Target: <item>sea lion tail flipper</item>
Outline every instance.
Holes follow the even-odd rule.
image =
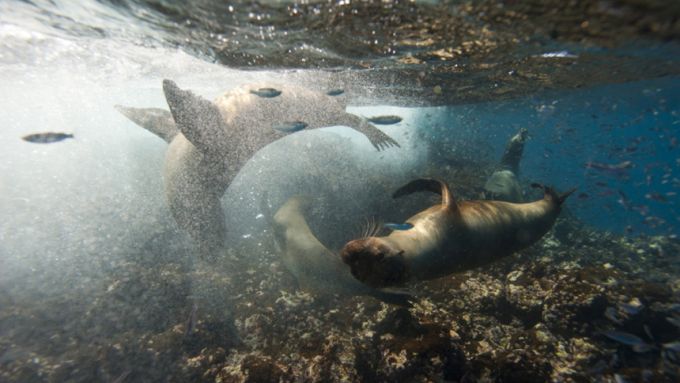
[[[277,211],[272,217],[271,223],[278,245],[284,248],[287,229],[293,227],[299,229],[304,227],[308,227],[304,214],[311,208],[311,197],[300,195],[294,195],[287,200]]]
[[[342,123],[356,130],[366,136],[374,147],[379,151],[386,149],[392,146],[400,147],[399,143],[380,130],[363,118],[347,113]]]
[[[159,108],[136,108],[119,105],[114,105],[114,108],[119,112],[138,125],[144,128],[159,137],[170,143],[179,131],[176,126],[172,116],[170,112]]]
[[[302,195],[295,195],[291,197],[281,206],[273,217],[274,222],[278,224],[286,224],[283,222],[287,220],[291,217],[302,217],[304,220],[303,213],[307,212],[310,207],[311,209],[311,197],[306,196]]]
[[[573,188],[563,193],[558,193],[554,188],[537,183],[532,183],[531,185],[532,187],[542,189],[544,192],[544,197],[556,202],[558,205],[562,205],[567,198],[578,189]]]
[[[578,189],[575,187],[567,191],[560,194],[558,194],[557,199],[558,200],[560,205],[573,193]]]
[[[443,181],[435,179],[430,179],[420,178],[412,181],[401,187],[393,193],[392,197],[396,199],[397,198],[417,192],[424,191],[429,191],[442,195],[442,205],[447,206],[451,206],[454,202],[448,185]]]
[[[211,154],[224,154],[223,146],[228,140],[227,128],[221,113],[215,104],[199,96],[195,95],[190,91],[180,89],[173,81],[165,79],[163,83],[164,94],[177,127],[191,143],[204,153]]]

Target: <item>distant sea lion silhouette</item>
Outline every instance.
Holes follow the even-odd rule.
[[[517,179],[519,172],[519,166],[523,153],[524,147],[527,137],[527,129],[521,128],[509,141],[500,162],[500,169],[496,170],[489,178],[484,187],[485,191],[485,195],[488,199],[512,202],[522,202],[522,189]]]
[[[310,204],[309,198],[300,196],[293,196],[281,206],[274,216],[272,223],[276,240],[282,253],[282,263],[296,279],[301,289],[321,297],[333,295],[345,296],[368,295],[385,302],[404,306],[409,304],[408,300],[411,296],[405,293],[385,291],[372,288],[360,282],[351,275],[348,267],[342,261],[339,256],[324,246],[312,232],[308,225],[304,215],[309,210]]]
[[[186,90],[181,90],[172,80],[163,80],[163,90],[171,112],[155,108],[136,108],[116,106],[117,110],[134,122],[165,140],[169,145],[166,155],[164,171],[164,189],[172,214],[178,225],[192,237],[203,254],[212,254],[223,246],[226,231],[224,215],[219,200],[237,173],[255,152],[272,142],[290,133],[276,128],[290,121],[304,123],[304,130],[340,125],[348,126],[364,134],[378,150],[400,145],[364,119],[346,112],[345,107],[338,98],[298,86],[283,84],[254,84],[242,86],[229,91],[211,102]],[[280,91],[275,97],[261,97],[262,89],[270,89]]]
[[[548,187],[533,185],[544,189],[544,198],[536,202],[518,204],[500,201],[454,201],[446,182],[430,179],[417,179],[400,188],[393,194],[394,198],[420,191],[432,191],[442,195],[441,205],[432,206],[405,221],[413,225],[413,229],[395,231],[384,237],[367,237],[348,242],[340,252],[343,261],[350,266],[351,273],[359,280],[375,288],[403,284],[410,281],[431,279],[483,265],[527,247],[540,239],[553,225],[560,212],[562,203],[575,189],[560,195]]]

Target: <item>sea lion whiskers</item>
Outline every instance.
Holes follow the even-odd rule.
[[[363,222],[359,223],[355,228],[353,231],[355,233],[351,236],[358,238],[362,238],[363,237],[366,230],[367,222],[367,218],[364,218]]]
[[[382,225],[383,227],[382,221],[377,219],[374,217],[371,218],[372,223],[369,227],[369,231],[367,232],[366,237],[371,237],[376,236],[382,229]]]
[[[357,238],[361,238],[363,237],[366,230],[367,222],[367,218],[364,218],[364,220],[358,224],[356,226],[353,230],[353,232],[352,237]]]
[[[371,218],[366,218],[366,222],[365,225],[364,230],[362,233],[362,237],[367,237],[371,227],[371,222],[373,219],[373,217],[369,217]]]
[[[358,237],[363,239],[375,236],[381,231],[382,227],[382,221],[374,219],[376,218],[372,216],[368,218],[364,218],[364,222],[362,224],[360,228]]]

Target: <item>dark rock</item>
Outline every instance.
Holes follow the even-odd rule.
[[[264,383],[279,382],[284,376],[284,371],[269,357],[252,355],[248,355],[241,364],[241,370],[246,376],[244,383]]]
[[[535,357],[527,353],[522,353],[518,355],[505,356],[506,361],[499,363],[498,369],[499,373],[497,380],[506,383],[540,383],[550,381],[550,374],[552,370],[551,364],[546,361],[537,361]]]
[[[582,277],[590,271],[597,272],[593,269],[588,271],[578,272],[571,271],[561,276],[553,288],[550,295],[546,298],[542,313],[542,319],[551,331],[565,336],[584,335],[591,334],[595,327],[593,321],[602,319],[608,304],[604,286],[599,283],[592,283]]]
[[[414,337],[422,334],[425,329],[411,313],[405,308],[398,308],[396,310],[389,312],[385,318],[374,327],[375,331],[380,334],[389,333],[396,334],[407,337],[409,336]]]

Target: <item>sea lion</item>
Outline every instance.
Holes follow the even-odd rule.
[[[527,129],[521,128],[509,141],[500,162],[499,167],[489,178],[484,186],[485,196],[488,199],[510,202],[522,202],[522,189],[517,179],[519,172],[519,164],[521,160],[527,136]]]
[[[167,200],[174,218],[180,227],[192,237],[202,253],[213,254],[223,246],[226,232],[224,214],[219,201],[228,186],[241,168],[259,149],[297,129],[279,129],[294,120],[296,126],[306,130],[339,125],[348,126],[364,134],[378,150],[400,145],[365,119],[345,112],[346,106],[336,97],[294,85],[282,84],[252,84],[239,87],[227,92],[212,102],[178,87],[173,81],[163,80],[163,90],[171,112],[155,108],[145,109],[116,106],[117,110],[133,121],[170,143],[166,154],[164,172],[164,187]]]
[[[276,241],[282,253],[282,261],[287,270],[295,277],[300,287],[304,290],[321,297],[333,295],[345,296],[368,295],[385,302],[404,306],[409,304],[408,300],[411,296],[405,293],[378,290],[361,283],[350,274],[349,270],[337,255],[323,245],[312,232],[308,225],[304,215],[309,209],[310,203],[308,198],[300,196],[293,196],[281,206],[274,216],[272,222],[273,229]]]
[[[544,189],[544,198],[535,202],[518,204],[500,201],[455,201],[446,183],[431,179],[417,179],[400,188],[393,194],[394,198],[420,191],[432,191],[442,195],[441,205],[432,206],[405,221],[413,225],[413,229],[395,231],[384,237],[367,237],[348,242],[340,252],[342,260],[350,266],[351,272],[358,280],[376,288],[403,284],[415,280],[427,280],[476,267],[509,255],[534,243],[550,230],[560,212],[562,203],[574,190],[561,194],[556,193],[552,188],[535,185]]]
[[[516,174],[509,170],[497,170],[488,178],[484,186],[484,199],[503,201],[517,203],[522,202],[523,198],[522,193],[522,189],[517,178]]]

